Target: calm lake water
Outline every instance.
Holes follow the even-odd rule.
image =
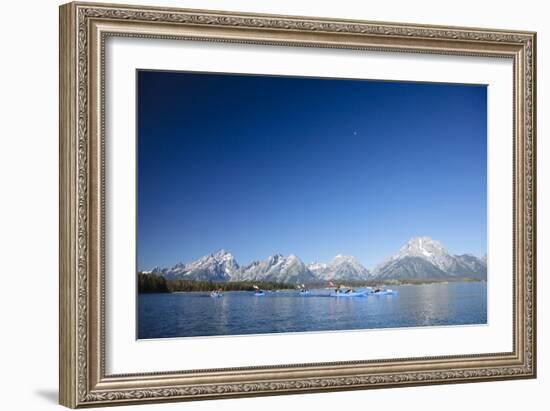
[[[263,297],[257,297],[251,292],[226,292],[222,298],[211,298],[208,293],[139,294],[138,299],[138,339],[152,338],[256,334],[313,331],[346,330],[401,327],[483,324],[487,323],[487,290],[485,281],[465,283],[457,283],[397,286],[391,288],[398,291],[397,295],[339,298],[329,297],[330,289],[311,290],[310,296],[300,296],[297,291],[269,292]]]

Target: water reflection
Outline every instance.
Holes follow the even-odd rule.
[[[398,295],[339,298],[329,297],[329,290],[312,290],[309,296],[301,296],[295,291],[268,293],[263,297],[255,297],[251,292],[226,292],[222,298],[211,298],[205,293],[144,294],[139,296],[138,338],[152,338],[251,334],[362,329],[443,325],[483,324],[487,322],[487,299],[486,282],[435,284],[396,287]]]

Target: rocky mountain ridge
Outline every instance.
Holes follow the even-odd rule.
[[[175,279],[209,281],[269,281],[292,284],[335,281],[361,281],[377,279],[389,279],[406,280],[411,279],[442,280],[456,278],[471,278],[483,280],[487,278],[487,266],[486,255],[480,258],[471,254],[453,255],[446,250],[441,243],[428,237],[415,237],[410,240],[396,253],[378,264],[371,272],[366,268],[353,256],[336,255],[329,263],[315,262],[307,265],[296,255],[283,256],[282,254],[275,254],[264,259],[240,266],[232,254],[222,250],[214,254],[209,254],[189,263],[179,263],[169,268],[157,268],[144,272],[164,276],[167,280]]]

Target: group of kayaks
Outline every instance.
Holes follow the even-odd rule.
[[[210,292],[210,297],[214,298],[218,298],[223,297],[223,292],[218,290],[217,290]],[[263,290],[257,290],[252,294],[255,296],[261,297],[266,295],[266,292]]]
[[[343,298],[374,296],[394,295],[398,293],[397,290],[376,288],[367,287],[366,289],[358,290],[357,291],[350,288],[344,289],[339,288],[333,291],[329,295],[330,297]],[[210,297],[215,298],[219,298],[223,296],[223,292],[220,290],[215,290],[210,293]],[[260,289],[254,291],[253,295],[258,297],[262,297],[266,295],[266,291]],[[307,296],[311,294],[308,289],[303,288],[299,290],[299,296]]]
[[[356,291],[352,289],[340,290],[338,289],[330,293],[330,297],[344,298],[357,297],[376,296],[393,295],[397,294],[397,290],[387,289],[378,289],[380,288],[375,289],[368,287],[365,289]]]

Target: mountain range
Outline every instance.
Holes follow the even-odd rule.
[[[156,267],[145,272],[163,276],[167,279],[175,279],[213,281],[270,281],[282,283],[295,284],[329,281],[355,281],[385,279],[407,280],[411,279],[434,280],[441,280],[465,277],[479,279],[487,279],[487,266],[486,255],[480,258],[470,254],[452,255],[439,242],[428,237],[415,237],[408,241],[399,251],[376,266],[371,272],[366,268],[353,256],[336,255],[330,262],[305,264],[295,255],[284,256],[279,253],[260,261],[254,261],[246,265],[240,266],[232,254],[222,249],[215,254],[210,254],[190,263],[179,263],[169,268]]]

